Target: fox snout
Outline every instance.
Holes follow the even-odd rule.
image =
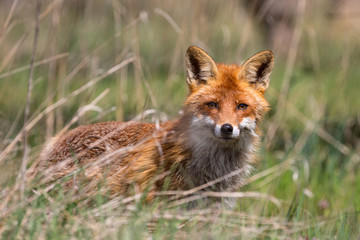
[[[233,130],[233,129],[232,125],[231,125],[227,123],[225,125],[224,123],[221,127],[221,131],[222,135],[227,136],[232,134]]]
[[[228,123],[226,123],[221,125],[216,123],[214,131],[217,138],[228,140],[233,139],[237,139],[240,135],[240,131],[238,127],[239,126],[234,126]]]

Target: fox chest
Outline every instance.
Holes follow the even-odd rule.
[[[244,149],[237,145],[221,146],[217,146],[213,144],[206,146],[193,146],[191,159],[187,167],[187,171],[194,186],[197,186],[211,182],[218,182],[208,188],[211,190],[220,191],[228,189],[233,189],[243,184],[244,180],[250,175],[252,169],[251,160],[252,155],[249,149]]]

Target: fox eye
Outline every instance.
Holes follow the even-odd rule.
[[[214,102],[209,102],[206,104],[210,109],[214,109],[218,107],[218,104]]]
[[[237,109],[242,110],[243,110],[247,109],[248,105],[246,104],[242,103],[238,105],[237,108]]]

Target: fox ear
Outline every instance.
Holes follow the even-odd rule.
[[[272,71],[274,63],[274,57],[272,51],[261,51],[248,59],[244,63],[240,72],[240,78],[245,80],[249,82],[257,90],[263,93],[268,88],[270,80],[270,75]]]
[[[216,77],[218,70],[214,61],[205,51],[195,46],[192,46],[188,48],[186,55],[187,80],[187,82],[191,90],[195,87],[201,84],[206,84],[207,81]]]

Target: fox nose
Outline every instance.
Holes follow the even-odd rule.
[[[222,125],[221,128],[221,133],[225,135],[229,135],[232,134],[233,130],[233,129],[232,125],[231,125],[227,123],[226,123]]]

